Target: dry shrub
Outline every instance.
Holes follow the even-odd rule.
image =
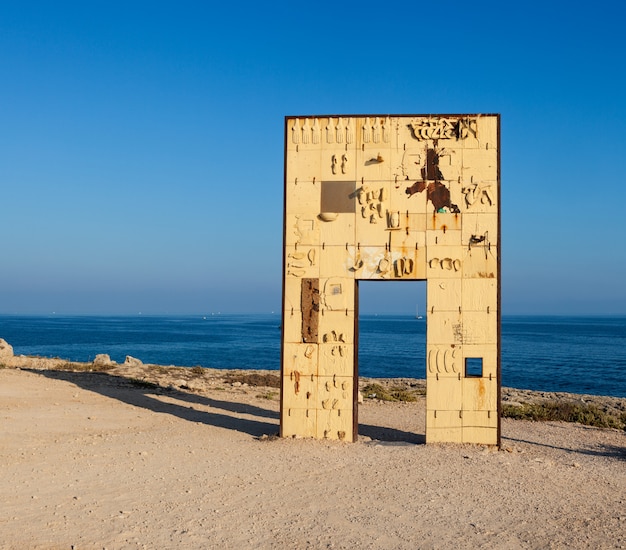
[[[583,405],[567,402],[553,401],[543,403],[513,405],[505,404],[502,408],[502,417],[517,419],[537,421],[556,421],[573,422],[596,427],[626,429],[626,412],[618,417],[611,415],[594,405]]]
[[[62,371],[77,372],[105,372],[112,369],[115,366],[112,364],[103,364],[95,365],[91,363],[68,362],[61,363],[61,364],[54,368],[54,370]]]
[[[251,386],[256,386],[280,388],[281,383],[280,376],[272,374],[266,374],[252,373],[248,374],[240,373],[232,373],[225,376],[224,381],[231,384],[237,382]]]
[[[389,387],[387,388],[377,383],[372,383],[363,387],[362,392],[365,398],[378,399],[383,401],[402,402],[412,402],[416,401],[418,395],[423,395],[423,392],[417,389],[413,390],[400,387]]]

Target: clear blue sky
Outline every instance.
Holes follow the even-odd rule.
[[[621,1],[439,2],[223,2],[58,1],[0,3],[0,313],[154,313],[267,312],[280,309],[284,116],[335,113],[502,113],[502,281],[504,314],[626,314],[626,86],[624,26],[626,3]],[[423,296],[424,284],[363,284],[363,312],[412,312]]]

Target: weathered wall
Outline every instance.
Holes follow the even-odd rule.
[[[432,115],[428,116],[286,117],[283,314],[281,435],[354,440],[357,432],[356,388],[358,279],[427,279],[427,441],[499,443],[499,119],[498,115]]]

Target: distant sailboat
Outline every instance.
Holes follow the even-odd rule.
[[[419,314],[419,306],[420,305],[416,304],[416,314],[415,318],[420,320],[424,318],[420,315]]]

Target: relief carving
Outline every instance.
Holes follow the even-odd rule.
[[[447,271],[451,271],[453,270],[456,272],[460,271],[462,264],[460,259],[445,258],[441,259],[437,258],[432,258],[429,262],[429,267],[432,269],[439,269]]]
[[[362,127],[362,141],[365,143],[369,143],[371,138],[371,128],[370,121],[369,117],[365,117],[365,122]]]
[[[381,138],[381,125],[380,120],[377,116],[374,123],[372,127],[373,132],[372,133],[372,139],[374,143],[379,143]]]
[[[328,123],[325,128],[326,132],[326,139],[327,143],[332,144],[334,141],[335,126],[332,118],[329,118]]]
[[[414,268],[414,259],[403,257],[394,261],[394,272],[396,277],[402,277],[406,275],[412,275]]]
[[[454,119],[438,118],[436,119],[429,119],[411,123],[408,125],[412,132],[413,137],[419,141],[445,139],[452,139],[461,140],[465,139],[471,135],[477,138],[477,120],[468,118],[455,120]]]
[[[455,347],[449,347],[444,350],[440,349],[431,349],[428,354],[428,368],[430,373],[452,373],[456,374],[460,372],[459,367],[459,349]]]
[[[319,144],[320,142],[320,136],[321,130],[319,124],[319,119],[315,117],[314,124],[312,130],[312,143],[315,144]]]
[[[302,143],[304,144],[308,144],[309,142],[311,131],[309,124],[309,119],[305,119],[302,129]]]
[[[370,223],[375,224],[386,215],[384,204],[387,199],[387,193],[385,188],[381,188],[373,190],[366,186],[361,186],[357,192],[359,204],[361,205],[361,213],[363,218],[368,218],[369,216]]]
[[[462,189],[462,191],[465,196],[466,207],[469,208],[476,203],[492,206],[494,202],[490,192],[491,184],[478,183],[474,183]]]
[[[299,124],[299,120],[300,119],[296,118],[292,127],[292,142],[297,145],[300,141],[300,132],[301,132]]]

